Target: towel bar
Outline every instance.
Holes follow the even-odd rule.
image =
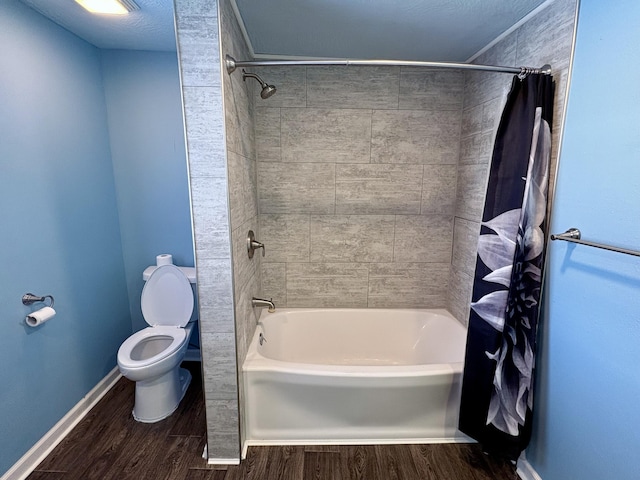
[[[633,250],[599,243],[595,242],[587,241],[581,239],[581,231],[577,228],[571,228],[560,234],[553,234],[550,236],[551,240],[560,240],[584,245],[629,255],[640,257],[640,251]]]

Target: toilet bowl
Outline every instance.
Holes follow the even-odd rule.
[[[133,416],[136,421],[147,423],[153,423],[168,417],[175,411],[183,397],[191,379],[191,374],[185,369],[180,368],[180,364],[184,358],[192,328],[189,322],[193,310],[194,302],[193,293],[190,282],[180,268],[173,265],[164,265],[156,268],[149,277],[142,291],[141,304],[143,316],[150,326],[131,335],[121,346],[118,351],[117,360],[120,371],[126,378],[136,382]]]

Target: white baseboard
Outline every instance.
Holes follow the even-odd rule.
[[[24,480],[86,415],[95,405],[115,384],[121,376],[117,365],[57,423],[0,478],[0,480]]]
[[[205,459],[209,465],[240,465],[240,459],[234,458],[208,458],[208,448],[207,444],[205,444],[202,456]]]
[[[244,441],[242,445],[241,454],[241,460],[245,460],[247,456],[249,445],[247,441]]]
[[[523,452],[517,462],[517,475],[523,480],[542,480],[542,477],[540,476],[526,459],[524,452]]]
[[[214,459],[209,458],[207,463],[210,465],[239,465],[240,463],[240,459],[238,458],[212,458]]]

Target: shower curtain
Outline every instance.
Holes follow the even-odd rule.
[[[484,451],[516,460],[530,439],[533,401],[533,371],[535,359],[535,344],[546,236],[546,218],[554,84],[550,75],[534,74],[524,78],[514,77],[496,136],[480,232],[469,322],[459,422],[460,430],[480,442]]]

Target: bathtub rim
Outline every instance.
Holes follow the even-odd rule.
[[[355,378],[400,378],[462,373],[464,362],[460,362],[444,364],[404,365],[372,366],[352,365],[321,365],[305,363],[286,362],[277,360],[269,359],[262,363],[263,356],[249,360],[248,354],[242,368],[242,372],[275,372],[297,375],[342,377]]]
[[[241,368],[243,372],[257,371],[318,376],[328,376],[357,378],[378,377],[417,377],[427,375],[437,375],[462,373],[464,362],[464,358],[459,362],[426,364],[368,365],[319,364],[298,362],[291,362],[264,357],[258,350],[259,335],[263,332],[263,319],[275,314],[293,312],[348,311],[361,311],[394,312],[398,311],[428,313],[446,317],[450,321],[455,322],[463,331],[466,338],[467,327],[460,322],[449,312],[445,309],[407,308],[377,308],[373,309],[361,308],[283,308],[270,313],[265,308],[261,314]]]

